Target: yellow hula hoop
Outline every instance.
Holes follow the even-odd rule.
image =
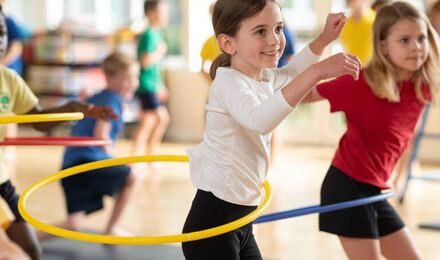
[[[80,120],[84,118],[84,117],[83,113],[78,112],[74,112],[72,113],[54,113],[40,114],[18,115],[4,116],[0,116],[0,124],[19,123],[27,123],[42,122],[59,121],[76,120]]]
[[[94,162],[81,165],[66,169],[45,178],[35,183],[25,190],[20,197],[18,206],[20,213],[26,221],[38,229],[56,236],[87,242],[110,244],[141,245],[142,244],[157,244],[185,242],[207,238],[226,233],[250,223],[258,217],[267,207],[272,197],[272,191],[269,183],[266,180],[263,184],[265,191],[265,196],[262,203],[251,213],[235,221],[216,227],[199,231],[174,235],[151,237],[131,237],[109,236],[90,234],[67,230],[43,223],[30,215],[27,211],[25,205],[30,195],[35,191],[45,185],[59,180],[63,178],[87,171],[105,167],[142,162],[166,161],[171,162],[188,162],[188,156],[172,155],[155,155],[153,156],[141,156],[111,159]]]

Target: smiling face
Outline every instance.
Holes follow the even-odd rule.
[[[428,32],[427,26],[423,21],[419,20],[400,19],[391,27],[387,38],[383,41],[382,46],[384,54],[394,66],[397,73],[398,78],[407,79],[411,77],[413,73],[420,69],[428,58],[429,51]]]
[[[285,47],[285,37],[283,33],[283,22],[280,8],[275,2],[268,2],[262,11],[256,15],[244,20],[241,24],[240,28],[235,36],[231,37],[224,35],[219,36],[220,43],[223,50],[231,55],[231,67],[245,74],[254,79],[261,80],[262,74],[262,70],[266,68],[276,68],[279,59]]]

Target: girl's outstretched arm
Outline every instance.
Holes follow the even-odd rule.
[[[345,75],[350,75],[357,80],[359,76],[360,62],[356,56],[348,54],[339,53],[329,57],[311,66],[289,83],[281,90],[284,97],[290,106],[294,107],[299,104],[319,81]]]
[[[311,89],[311,90],[304,98],[301,102],[302,103],[308,103],[320,101],[326,99],[322,96],[321,96],[317,90],[317,88],[316,86]]]

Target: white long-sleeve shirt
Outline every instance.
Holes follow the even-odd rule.
[[[218,68],[210,90],[209,99],[206,109],[206,126],[203,136],[203,142],[187,150],[189,157],[191,179],[196,188],[211,192],[217,197],[228,202],[248,206],[259,205],[262,185],[267,175],[270,149],[269,144],[272,130],[278,126],[293,109],[287,102],[280,90],[297,75],[320,58],[307,47],[294,56],[288,65],[280,69],[268,69],[263,72],[268,81],[257,81],[234,69],[222,67]]]

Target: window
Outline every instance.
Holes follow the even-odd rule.
[[[294,31],[298,34],[305,34],[309,35],[316,30],[317,26],[317,13],[313,5],[311,0],[281,0],[280,3],[282,7],[283,14],[286,24],[289,28],[289,29]]]
[[[182,55],[182,20],[181,9],[182,11],[181,1],[177,0],[167,0],[170,7],[170,18],[168,27],[164,31],[165,39],[168,45],[168,55]]]

